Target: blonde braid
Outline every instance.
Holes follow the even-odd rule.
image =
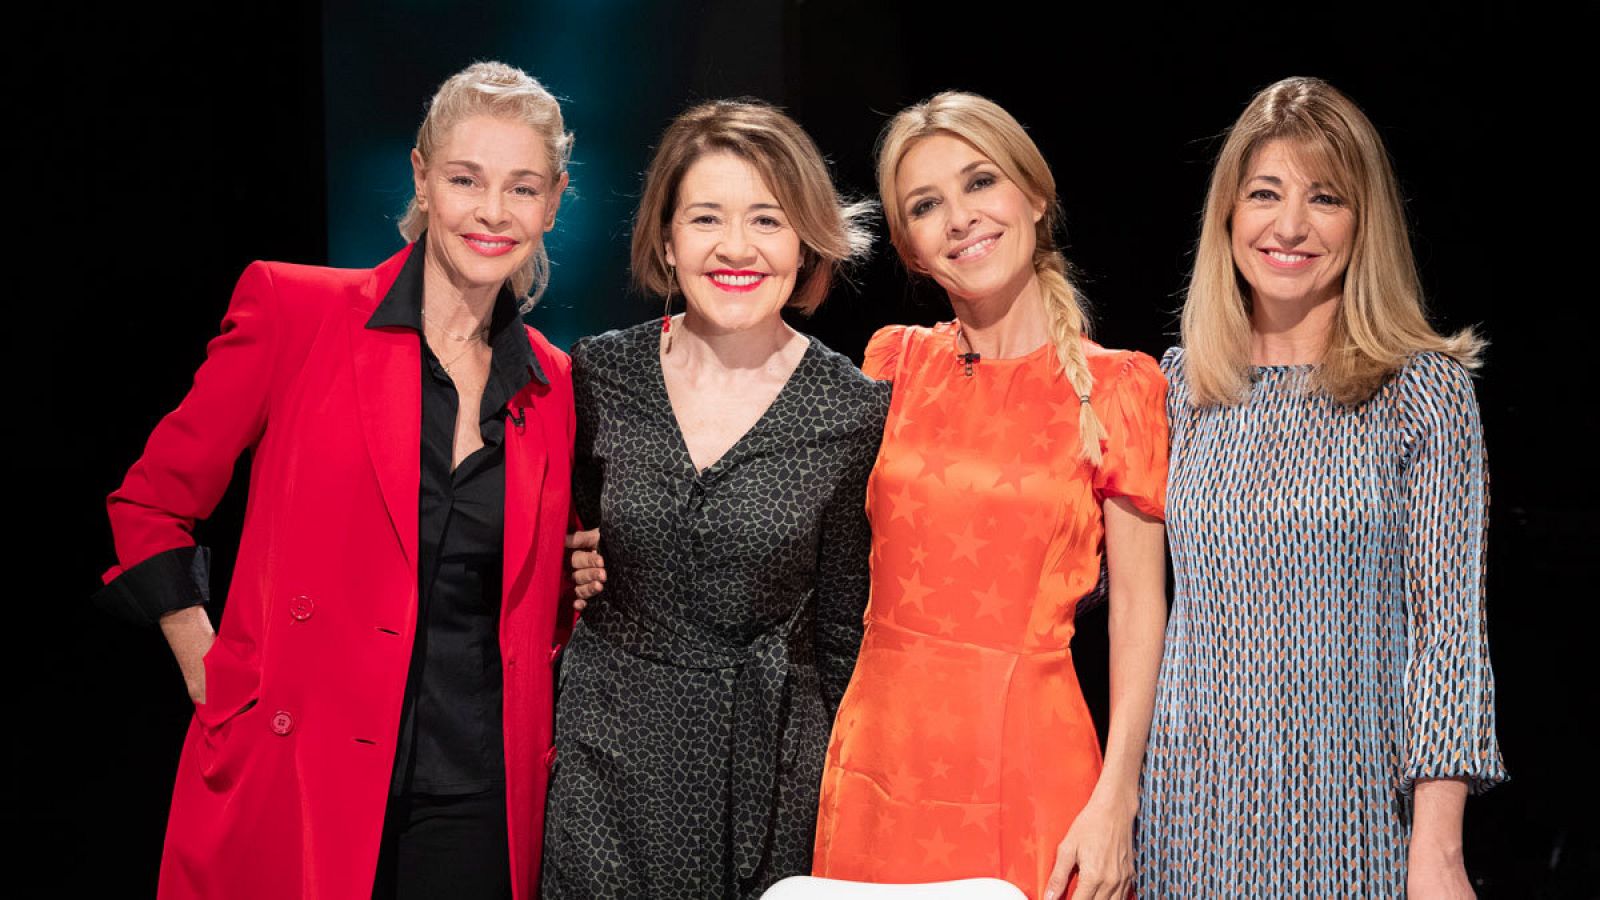
[[[1066,273],[1065,260],[1058,251],[1041,248],[1036,256],[1035,267],[1050,325],[1051,336],[1064,374],[1080,401],[1079,429],[1080,433],[1080,457],[1099,467],[1102,459],[1100,444],[1108,435],[1089,401],[1095,383],[1084,356],[1081,337],[1087,332],[1087,324],[1075,291]]]

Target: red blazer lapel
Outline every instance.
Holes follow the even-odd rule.
[[[510,401],[505,444],[505,518],[503,576],[504,593],[503,614],[508,613],[525,591],[518,586],[526,584],[526,569],[533,560],[538,523],[542,507],[542,492],[548,454],[542,418],[534,407],[536,385],[528,385]]]
[[[388,514],[406,556],[414,571],[418,564],[421,412],[421,348],[415,331],[365,327],[375,308],[394,281],[407,254],[403,251],[376,269],[363,292],[363,302],[350,309],[348,321],[359,415],[366,441]]]

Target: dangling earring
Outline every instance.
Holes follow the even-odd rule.
[[[673,292],[673,287],[675,283],[675,268],[668,264],[668,274],[667,289],[661,328],[663,353],[670,353],[672,343],[671,322],[671,308]]]

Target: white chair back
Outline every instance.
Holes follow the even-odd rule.
[[[762,895],[762,900],[1026,900],[1026,895],[1014,885],[995,878],[979,878],[927,883],[903,884],[875,884],[795,875],[777,882]]]

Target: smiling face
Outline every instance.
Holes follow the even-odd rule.
[[[906,223],[906,240],[914,268],[931,276],[954,297],[969,301],[1020,290],[1034,274],[1033,257],[1036,246],[1036,226],[1045,213],[1045,203],[1031,198],[1002,172],[999,166],[966,141],[947,134],[937,134],[917,141],[902,157],[895,173],[896,204]]]
[[[437,148],[433,161],[424,161],[415,149],[412,155],[417,203],[428,213],[427,262],[461,291],[497,291],[529,258],[553,226],[567,175],[555,176],[546,152],[544,139],[534,128],[511,119],[480,116],[460,121]]]
[[[676,269],[676,280],[685,296],[691,313],[716,332],[740,331],[779,317],[794,289],[801,260],[801,242],[783,210],[755,167],[745,160],[728,153],[710,153],[698,159],[685,172],[677,188],[677,204],[671,218],[666,249],[666,261]]]
[[[1231,243],[1235,265],[1251,289],[1252,301],[1311,306],[1339,298],[1355,237],[1355,214],[1347,202],[1331,186],[1308,175],[1293,144],[1277,139],[1262,146],[1251,158],[1231,216]]]

